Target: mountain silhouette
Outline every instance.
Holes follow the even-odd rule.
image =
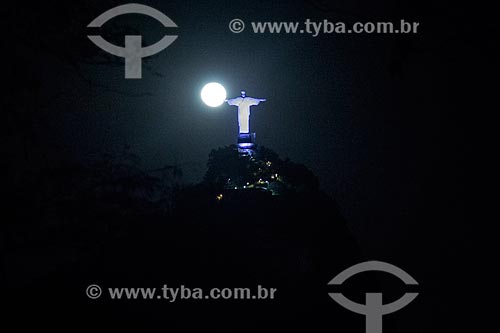
[[[61,169],[47,171],[46,178],[52,189],[51,200],[46,201],[40,211],[32,214],[18,206],[16,211],[32,221],[32,225],[11,225],[6,241],[4,282],[17,325],[22,328],[53,323],[57,315],[57,325],[78,325],[89,329],[98,323],[103,327],[128,329],[132,327],[213,328],[232,330],[242,327],[311,328],[331,325],[332,317],[338,328],[347,326],[353,316],[329,298],[327,282],[342,270],[361,260],[360,252],[333,200],[321,192],[317,177],[303,165],[279,158],[278,154],[264,147],[258,147],[253,154],[243,154],[233,145],[211,151],[202,183],[183,187],[175,180],[181,172],[173,167],[144,172],[133,154],[127,152],[87,167],[68,165]],[[161,289],[164,284],[171,287],[210,288],[275,288],[275,299],[227,300],[180,300],[172,303],[167,300],[114,300],[104,296],[96,300],[86,298],[85,291],[89,284],[99,284],[103,289],[121,287],[147,287]],[[15,233],[28,234],[21,240],[15,238]],[[26,322],[20,316],[29,316],[34,319]],[[363,329],[363,320],[358,317],[359,327]]]

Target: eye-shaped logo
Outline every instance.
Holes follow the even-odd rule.
[[[125,35],[125,47],[121,47],[110,43],[98,35],[89,35],[88,38],[96,45],[105,51],[116,56],[125,58],[125,79],[138,79],[142,78],[142,58],[153,55],[161,51],[173,43],[178,36],[172,36],[166,35],[161,40],[154,44],[146,47],[142,47],[142,36],[138,35]],[[100,27],[109,20],[117,16],[125,14],[142,14],[147,15],[156,19],[165,27],[178,27],[169,17],[157,10],[148,6],[140,4],[127,4],[115,7],[101,14],[90,23],[87,27]]]
[[[355,303],[344,296],[340,293],[329,293],[329,296],[341,305],[349,310],[366,316],[366,333],[382,333],[382,316],[399,310],[407,305],[417,297],[419,293],[405,293],[400,299],[388,304],[382,304],[382,293],[366,293],[366,304]],[[328,283],[330,285],[340,285],[349,278],[360,273],[370,271],[380,271],[390,273],[399,278],[407,285],[419,285],[409,274],[397,267],[387,263],[376,261],[370,261],[355,265],[345,270],[339,274]]]

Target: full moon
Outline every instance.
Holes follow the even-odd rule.
[[[201,91],[201,97],[204,103],[211,107],[217,107],[223,104],[226,98],[226,91],[224,87],[220,84],[215,82],[212,82],[205,85]]]

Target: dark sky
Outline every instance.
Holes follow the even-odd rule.
[[[46,138],[66,154],[83,161],[91,161],[103,153],[120,151],[126,143],[151,168],[174,163],[183,169],[186,182],[196,182],[203,176],[210,149],[234,143],[237,132],[236,109],[225,105],[213,110],[204,105],[198,96],[204,83],[218,81],[226,87],[229,97],[235,97],[244,88],[249,96],[268,99],[252,111],[251,125],[259,144],[308,167],[319,177],[322,188],[336,200],[349,225],[361,239],[371,239],[368,248],[390,250],[406,240],[423,219],[431,219],[433,225],[442,223],[442,231],[449,229],[447,222],[441,222],[446,210],[457,210],[460,195],[462,134],[454,111],[460,102],[463,56],[473,52],[474,39],[468,29],[465,10],[448,3],[429,4],[394,1],[184,1],[140,1],[166,13],[179,27],[166,29],[152,18],[130,15],[100,29],[103,36],[110,35],[113,24],[133,29],[142,35],[146,44],[153,44],[166,33],[179,35],[178,39],[164,51],[144,60],[142,80],[124,80],[123,59],[114,59],[113,65],[96,63],[106,55],[88,40],[86,35],[93,31],[85,26],[102,12],[124,2],[103,1],[39,4],[24,12],[17,7],[14,14],[25,17],[10,38],[16,39],[15,56],[26,62],[22,68],[9,71],[39,78],[36,100],[43,114]],[[307,20],[340,22],[408,20],[420,22],[419,33],[412,35],[362,35],[253,34],[250,30],[250,21],[302,21]],[[247,21],[247,30],[240,34],[231,33],[227,25],[233,17]],[[392,246],[381,245],[386,234],[398,236],[391,238]],[[123,39],[111,36],[110,41],[119,44]]]

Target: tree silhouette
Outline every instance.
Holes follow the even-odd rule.
[[[278,154],[270,149],[259,146],[256,149],[255,154],[250,155],[240,154],[236,145],[231,145],[225,147],[212,150],[209,156],[208,164],[208,168],[204,178],[204,182],[213,186],[217,189],[221,189],[258,188],[270,190],[275,194],[314,192],[319,191],[319,182],[312,172],[303,165],[294,163],[288,159],[284,160],[280,158]]]

